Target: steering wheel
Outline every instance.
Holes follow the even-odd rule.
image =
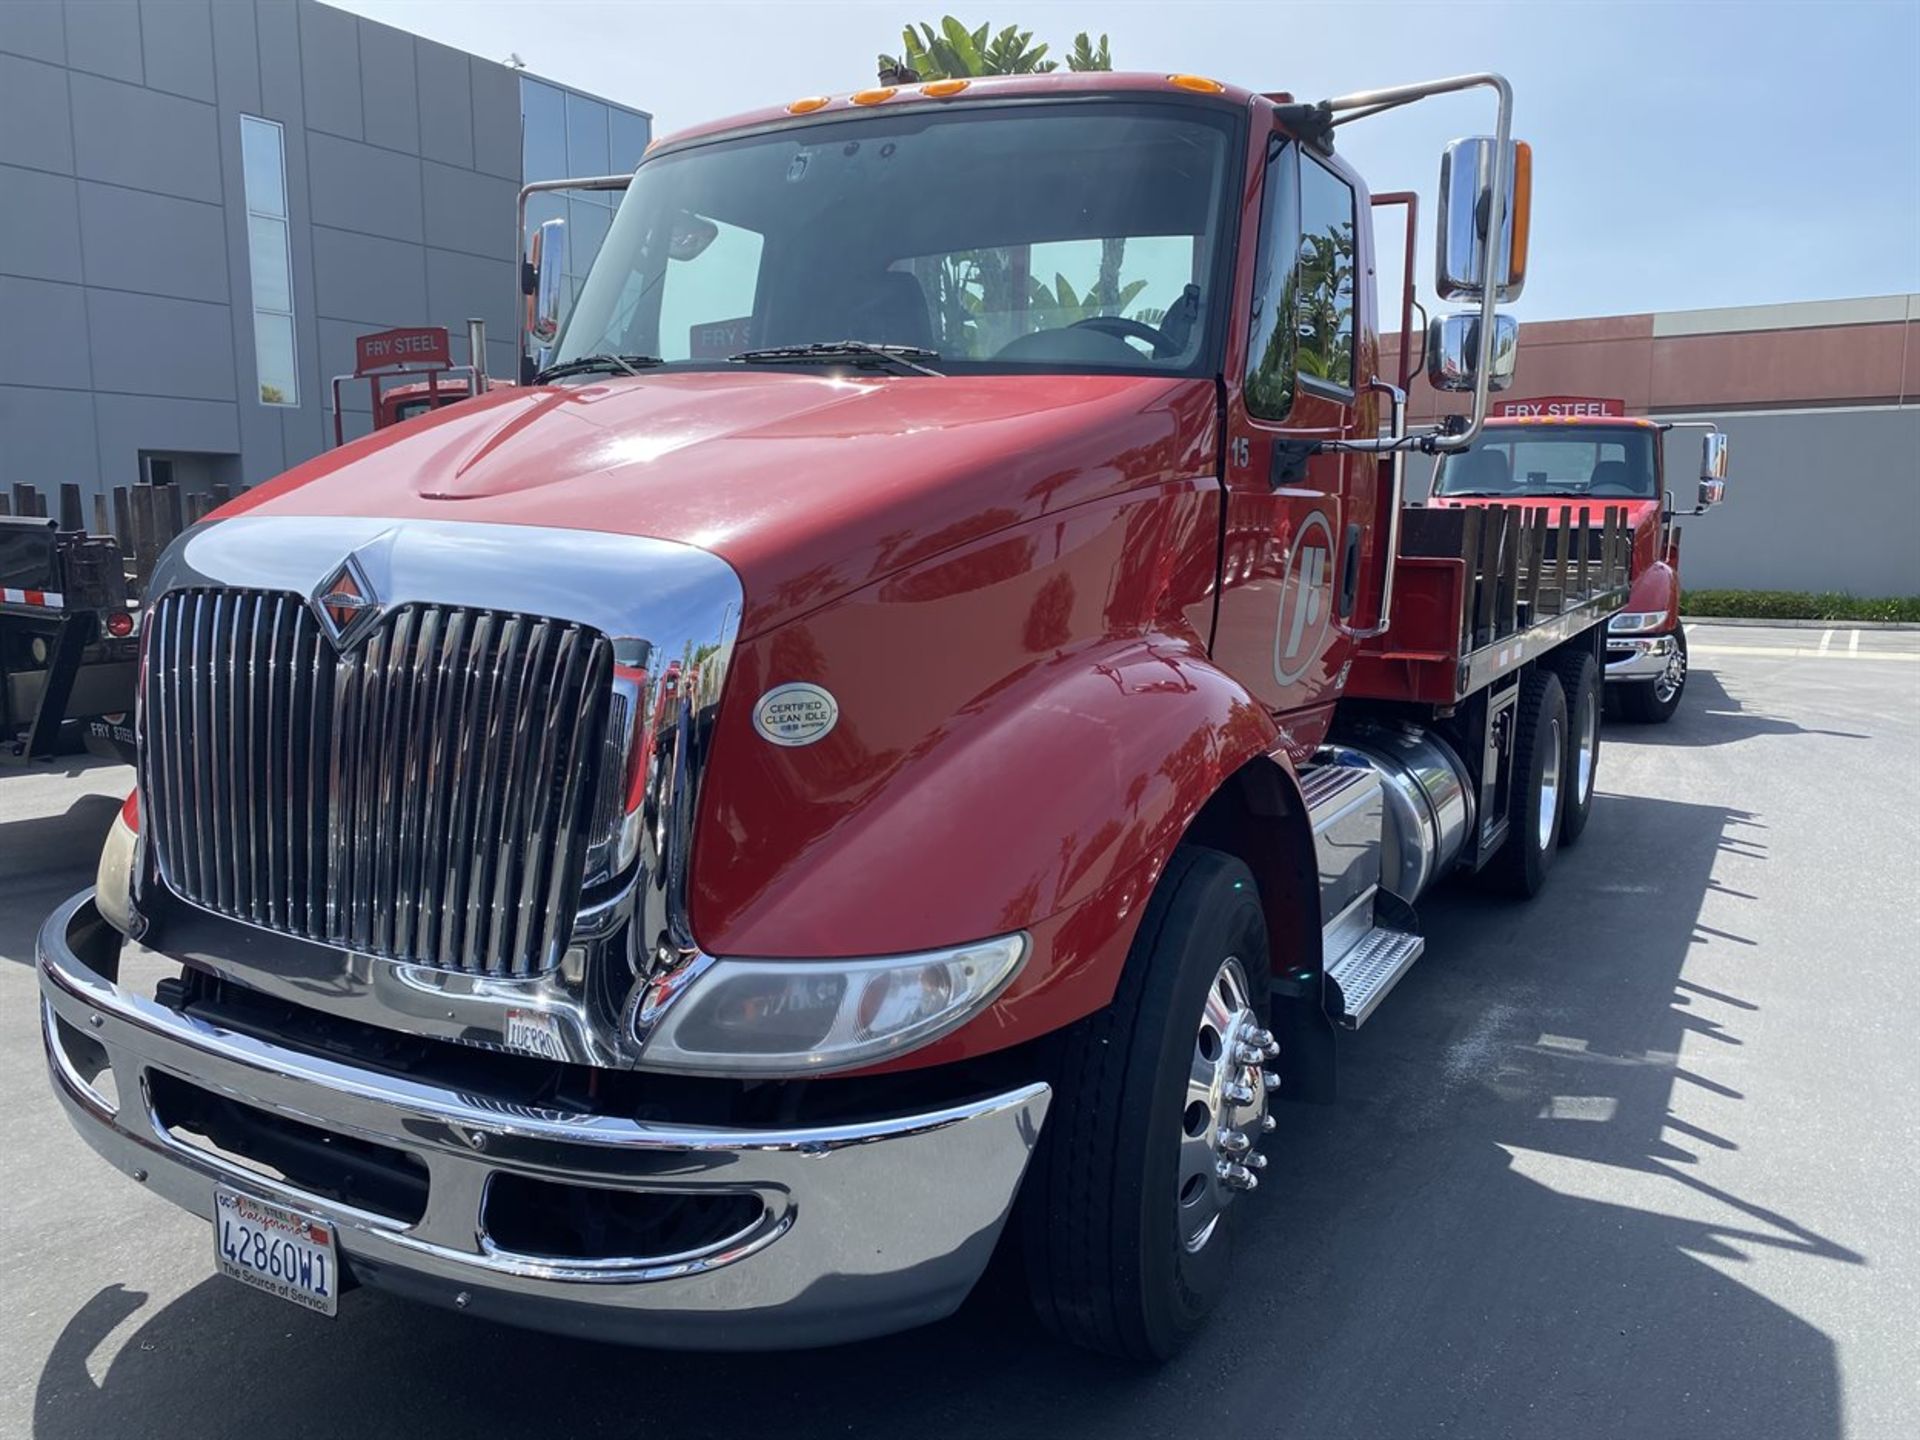
[[[1083,327],[1114,335],[1118,338],[1135,338],[1150,344],[1154,358],[1171,358],[1180,354],[1180,347],[1162,330],[1148,323],[1122,316],[1095,315],[1076,321],[1069,328]]]

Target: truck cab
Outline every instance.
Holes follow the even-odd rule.
[[[39,946],[49,1073],[77,1128],[112,1162],[210,1221],[224,1273],[331,1315],[343,1276],[480,1316],[651,1345],[748,1348],[850,1341],[942,1318],[963,1300],[1003,1238],[1023,1263],[1038,1314],[1063,1339],[1144,1360],[1166,1359],[1231,1298],[1235,1217],[1268,1168],[1279,1100],[1330,1097],[1339,1052],[1425,952],[1415,901],[1459,873],[1530,896],[1592,813],[1600,637],[1627,595],[1627,530],[1618,505],[1547,526],[1517,507],[1415,512],[1401,503],[1405,454],[1469,447],[1514,334],[1496,307],[1524,283],[1528,168],[1501,76],[1470,75],[1305,103],[1188,74],[1061,74],[889,85],[792,101],[665,139],[638,166],[572,310],[559,318],[557,245],[530,267],[529,379],[351,442],[254,490],[178,539],[156,572],[144,635],[140,781],[103,851],[98,883],[49,918]],[[1439,290],[1473,308],[1435,321],[1429,371],[1462,397],[1456,423],[1410,430],[1403,374],[1381,374],[1369,188],[1335,143],[1348,120],[1463,91],[1493,99],[1494,133],[1447,149],[1439,198]]]
[[[1607,506],[1620,506],[1632,535],[1632,589],[1625,608],[1609,622],[1605,677],[1609,695],[1625,718],[1647,723],[1666,722],[1678,709],[1687,677],[1686,637],[1680,615],[1680,530],[1665,469],[1664,437],[1675,423],[1626,416],[1530,414],[1490,419],[1472,447],[1439,460],[1426,504],[1439,509],[1496,504],[1589,515]],[[1727,455],[1724,435],[1706,424],[1697,503],[1683,515],[1700,515],[1723,498]]]

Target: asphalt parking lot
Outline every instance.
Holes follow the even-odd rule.
[[[35,1014],[32,937],[43,914],[85,883],[129,772],[102,765],[0,777],[0,1151],[0,1433],[56,1440],[162,1436],[890,1436],[1719,1437],[1772,1440],[1911,1436],[1920,1407],[1920,1042],[1920,942],[1920,633],[1700,628],[1693,632],[1694,674],[1680,716],[1666,728],[1607,727],[1597,815],[1539,900],[1524,907],[1448,890],[1422,905],[1431,948],[1388,1005],[1343,1048],[1340,1103],[1283,1109],[1268,1179],[1244,1219],[1231,1304],[1187,1355],[1153,1374],[1056,1348],[992,1285],[949,1323],[861,1347],[772,1357],[657,1355],[510,1331],[359,1290],[330,1322],[213,1276],[209,1229],[110,1171],[72,1133],[45,1085]]]

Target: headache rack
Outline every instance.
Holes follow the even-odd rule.
[[[1454,508],[1410,508],[1401,513],[1396,606],[1391,630],[1359,647],[1348,689],[1349,695],[1450,705],[1609,617],[1625,604],[1630,584],[1632,535],[1622,506],[1605,506],[1599,525],[1584,506],[1473,505]]]

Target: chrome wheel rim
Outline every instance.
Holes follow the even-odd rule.
[[[1663,705],[1671,703],[1684,686],[1687,672],[1687,659],[1684,651],[1677,642],[1668,659],[1666,667],[1653,683],[1654,696]]]
[[[1553,842],[1560,798],[1560,767],[1557,763],[1543,766],[1538,822],[1537,843],[1540,850],[1545,851]],[[1563,738],[1560,720],[1556,716],[1549,725],[1547,754],[1556,759],[1563,753]]]
[[[1575,763],[1576,790],[1574,798],[1576,805],[1583,804],[1590,795],[1595,769],[1597,749],[1599,700],[1596,688],[1589,685],[1585,702],[1581,707],[1576,734]]]
[[[1244,968],[1238,957],[1229,956],[1221,963],[1208,990],[1195,1033],[1181,1119],[1179,1159],[1176,1178],[1176,1220],[1180,1245],[1188,1253],[1197,1253],[1213,1240],[1226,1210],[1238,1193],[1253,1189],[1266,1162],[1256,1149],[1261,1136],[1274,1127],[1267,1110],[1268,1092],[1278,1081],[1261,1067],[1278,1052],[1278,1045],[1262,1026],[1252,1004]]]

